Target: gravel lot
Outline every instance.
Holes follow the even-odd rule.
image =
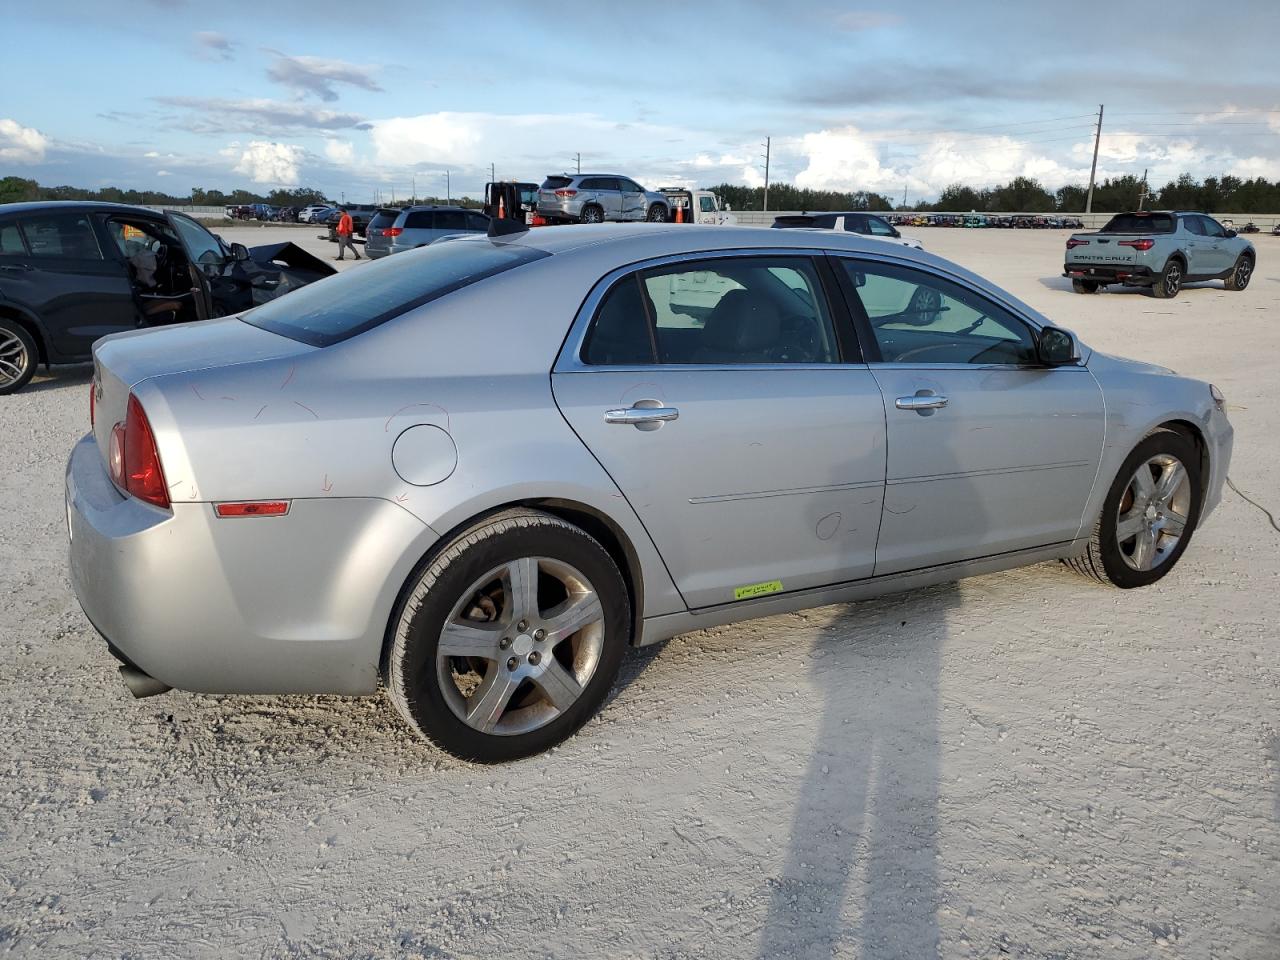
[[[575,738],[549,755],[494,769],[464,765],[410,736],[384,699],[171,695],[133,702],[70,591],[65,568],[64,457],[88,424],[86,368],[56,372],[0,405],[0,954],[48,957],[813,957],[1274,958],[1280,955],[1280,668],[1276,666],[1280,537],[1260,511],[1230,492],[1173,574],[1146,591],[1107,591],[1050,564],[858,605],[832,607],[690,635],[630,656],[609,706]],[[1062,232],[920,230],[927,247],[991,277],[1104,350],[1140,357],[1216,382],[1226,393],[1237,432],[1233,480],[1272,511],[1280,506],[1275,400],[1280,349],[1280,240],[1258,237],[1260,269],[1243,295],[1203,283],[1166,302],[1127,292],[1075,297],[1060,277]],[[224,228],[226,239],[263,243],[281,234],[333,255],[312,229]]]

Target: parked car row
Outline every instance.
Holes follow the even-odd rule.
[[[1083,222],[1077,217],[1068,216],[980,214],[959,215],[955,214],[916,214],[912,215],[886,214],[885,218],[894,225],[925,227],[1045,229],[1083,229]]]

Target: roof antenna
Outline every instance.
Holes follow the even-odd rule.
[[[490,239],[519,234],[528,232],[529,228],[527,224],[509,219],[495,218],[490,219],[487,235]]]

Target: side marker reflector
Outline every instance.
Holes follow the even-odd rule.
[[[288,513],[290,506],[290,501],[260,501],[256,502],[231,502],[215,503],[214,508],[216,516],[223,518],[246,517],[261,517],[282,516]]]

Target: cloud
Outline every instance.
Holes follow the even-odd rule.
[[[850,32],[860,32],[888,27],[898,26],[903,23],[903,18],[897,14],[880,11],[850,11],[836,15],[834,21],[835,25],[842,30]]]
[[[242,148],[236,144],[220,152],[233,157],[239,152],[239,159],[233,168],[233,172],[248,176],[255,183],[291,186],[299,183],[299,166],[304,157],[304,151],[298,146],[274,142],[254,141]]]
[[[292,56],[274,51],[277,59],[267,70],[270,79],[293,89],[301,96],[312,95],[326,102],[336,101],[339,97],[334,84],[345,84],[373,92],[382,92],[383,88],[373,78],[377,67],[355,65],[341,60],[304,56]]]
[[[327,158],[332,162],[341,166],[352,166],[355,161],[355,155],[354,144],[349,141],[331,139],[326,141],[324,151]]]
[[[44,160],[46,150],[50,140],[36,129],[22,126],[12,119],[0,118],[0,160],[15,163],[36,164]]]
[[[856,127],[850,127],[808,133],[799,138],[798,151],[807,158],[807,166],[795,176],[795,184],[800,188],[847,190],[883,189],[891,182],[896,186],[902,184],[898,174],[889,171],[881,164],[876,146]]]
[[[153,99],[160,103],[193,111],[197,116],[183,119],[183,129],[199,133],[251,132],[271,136],[287,130],[331,130],[363,127],[367,121],[361,115],[311,107],[301,103],[263,99],[246,99],[242,100],[181,96],[161,96]]]
[[[202,31],[195,34],[198,49],[196,55],[202,59],[211,60],[231,61],[234,57],[234,44],[223,34],[211,31]]]

